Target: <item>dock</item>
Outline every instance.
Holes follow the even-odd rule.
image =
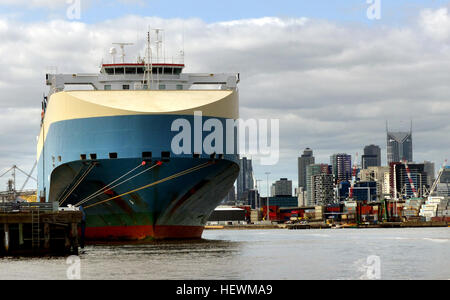
[[[57,203],[17,203],[8,202],[4,203],[0,203],[0,239],[1,243],[0,252],[0,257],[11,256],[44,256],[48,255],[53,256],[77,255],[80,243],[78,226],[82,220],[82,212],[76,209],[62,209],[58,208]]]

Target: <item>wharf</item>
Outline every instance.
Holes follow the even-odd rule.
[[[50,203],[0,203],[0,257],[5,256],[24,256],[31,255],[33,256],[78,254],[79,243],[78,230],[78,225],[82,220],[82,211],[74,210],[59,211],[59,208]]]
[[[286,225],[280,225],[274,224],[276,225],[265,224],[261,225],[257,224],[257,225],[250,224],[248,225],[223,225],[205,226],[205,230],[255,230],[276,229],[283,229],[287,228]]]

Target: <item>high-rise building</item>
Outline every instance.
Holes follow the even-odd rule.
[[[310,205],[325,205],[333,203],[334,199],[334,179],[332,174],[319,174],[317,175],[313,175],[311,179],[312,184],[311,185],[311,193],[312,197]]]
[[[352,176],[352,164],[351,155],[350,155],[342,153],[340,154],[336,154],[332,155],[330,159],[332,167],[334,178],[335,176],[335,182],[338,183],[342,181],[347,181],[351,180]]]
[[[364,148],[364,154],[362,157],[362,167],[363,169],[367,169],[369,167],[374,167],[381,166],[381,149],[379,146],[373,145],[369,145]]]
[[[449,197],[450,197],[450,166],[446,166],[444,169],[439,181],[437,185],[435,193],[436,193],[436,196]]]
[[[427,175],[427,185],[431,187],[436,179],[435,176],[435,165],[433,162],[425,161],[424,164],[424,169]]]
[[[271,196],[274,197],[292,197],[292,181],[291,181],[286,178],[281,178],[280,180],[275,182],[272,186],[272,191]]]
[[[380,167],[369,167],[360,171],[360,180],[363,182],[376,182],[376,186],[377,194],[378,199],[383,199],[385,184],[385,174],[389,174],[391,168],[387,167],[383,167],[379,166]],[[387,181],[387,186],[389,186],[389,178]]]
[[[237,197],[238,201],[244,203],[248,203],[248,192],[254,189],[254,180],[253,175],[252,160],[244,157],[240,161],[240,170],[239,175],[237,179]]]
[[[307,183],[306,170],[307,166],[315,163],[315,159],[313,155],[313,150],[309,149],[311,148],[306,148],[304,151],[302,156],[298,158],[298,187],[302,187],[305,191],[307,188]]]
[[[400,198],[404,197],[409,198],[416,197],[414,196],[422,197],[426,189],[430,187],[427,184],[427,175],[424,169],[424,164],[408,164],[409,173],[406,167],[403,163],[394,162],[390,164],[390,188],[391,196],[395,198]],[[414,190],[416,191],[416,195],[414,194]]]
[[[311,206],[315,205],[313,200],[312,183],[313,185],[312,177],[315,175],[325,174],[329,174],[329,166],[326,164],[313,164],[308,166],[307,167],[307,172],[306,170],[307,176],[307,206]]]
[[[400,162],[405,160],[409,162],[413,162],[413,152],[412,131],[412,127],[410,132],[390,132],[387,127],[387,160],[388,164],[395,162]]]

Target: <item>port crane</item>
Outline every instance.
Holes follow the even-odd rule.
[[[410,186],[415,198],[417,198],[419,197],[419,193],[417,191],[411,175],[411,172],[409,168],[407,160],[403,160],[403,164],[405,165],[405,168]],[[406,194],[406,191],[405,192]]]
[[[13,179],[8,182],[8,197],[11,201],[15,201],[17,200],[17,196],[22,194],[25,187],[29,180],[30,179],[32,179],[37,182],[37,179],[32,176],[32,174],[35,168],[36,168],[37,162],[35,162],[30,172],[28,173],[24,171],[20,168],[15,165],[0,175],[0,178],[11,172],[12,174]],[[16,172],[18,171],[22,173],[26,176],[26,179],[19,192],[17,192],[16,187]]]
[[[425,195],[423,196],[432,196],[432,195],[435,191],[439,182],[440,182],[442,175],[444,172],[447,165],[448,160],[445,160],[443,165],[442,166],[440,170],[437,178],[434,182],[429,192]]]

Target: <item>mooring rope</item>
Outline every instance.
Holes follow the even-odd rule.
[[[158,181],[152,183],[117,196],[98,202],[88,206],[84,207],[84,209],[88,209],[96,206],[116,199],[125,196],[154,186],[165,182],[174,179],[194,172],[209,166],[210,165],[215,163],[213,162],[208,162],[203,164],[202,164],[178,173],[167,177]]]
[[[98,191],[94,193],[88,197],[75,204],[75,206],[79,206],[93,199],[98,196],[102,193],[109,189],[113,189],[137,177],[153,169],[158,166],[163,165],[161,164],[163,163],[158,161],[156,164],[145,170],[121,182],[113,186],[110,186],[113,184],[128,175],[134,171],[138,168],[145,165],[144,163],[139,166],[128,172],[124,175],[117,179],[112,182]]]
[[[84,179],[92,170],[95,166],[95,163],[92,163],[83,175],[77,182],[74,186],[60,202],[59,201],[59,206],[63,206],[62,205],[68,198]]]

